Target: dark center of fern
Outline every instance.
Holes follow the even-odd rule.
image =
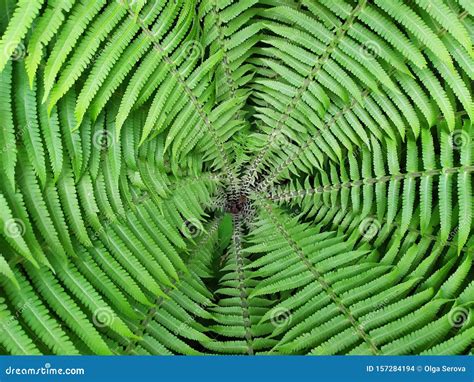
[[[232,193],[227,197],[226,210],[231,213],[234,214],[240,214],[246,211],[249,207],[249,203],[248,199],[246,195],[240,193],[238,194]]]

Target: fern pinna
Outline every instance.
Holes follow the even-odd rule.
[[[473,144],[474,2],[466,0],[132,0],[0,0],[0,42],[0,350],[7,354],[474,354]]]

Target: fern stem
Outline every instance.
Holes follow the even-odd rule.
[[[227,85],[229,86],[231,94],[231,98],[236,98],[236,91],[237,87],[235,81],[233,80],[231,71],[229,63],[229,58],[227,54],[224,32],[222,26],[222,20],[219,13],[218,4],[217,0],[214,0],[213,5],[212,11],[214,16],[216,20],[216,27],[218,31],[218,35],[217,40],[220,47],[223,53],[222,60],[222,65],[223,69],[226,79]]]
[[[245,277],[243,269],[244,265],[242,258],[242,238],[243,234],[242,223],[242,219],[239,214],[231,216],[234,224],[234,231],[232,235],[232,244],[235,255],[235,260],[237,267],[237,274],[239,282],[240,298],[240,305],[242,308],[242,313],[245,330],[245,339],[247,343],[247,353],[253,356],[254,352],[252,345],[252,337],[250,315],[248,300],[247,301],[248,296],[247,289],[245,285]]]
[[[245,333],[245,337],[247,344],[247,351],[250,356],[254,354],[252,343],[251,324],[248,300],[248,293],[245,284],[245,277],[243,269],[244,266],[241,252],[242,248],[242,238],[243,234],[242,221],[240,214],[235,214],[233,217],[233,223],[234,229],[232,237],[232,246],[234,251],[237,268],[236,270],[238,277],[240,296]]]
[[[348,189],[365,185],[385,183],[389,182],[392,180],[403,180],[409,178],[416,178],[428,176],[439,176],[445,174],[454,174],[464,172],[469,173],[474,172],[474,166],[461,166],[459,167],[446,168],[415,172],[410,172],[402,174],[392,175],[388,175],[377,178],[365,178],[353,181],[342,183],[338,183],[330,185],[322,186],[315,188],[304,189],[297,191],[291,191],[278,193],[278,192],[273,193],[268,197],[274,201],[289,201],[293,199],[300,198],[315,194],[330,193],[334,191],[338,191],[345,188]]]

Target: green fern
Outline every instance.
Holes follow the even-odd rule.
[[[316,1],[238,0],[112,1],[0,0],[6,18],[0,18],[0,321],[0,352],[7,354],[303,354],[324,355],[357,354],[472,354],[474,335],[473,192],[474,152],[473,64],[474,14],[469,1],[434,0]]]

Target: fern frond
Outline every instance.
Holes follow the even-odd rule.
[[[466,0],[283,1],[233,0],[117,1],[7,0],[0,23],[0,217],[0,348],[7,354],[125,354],[129,355],[214,354],[262,355],[266,354],[371,355],[398,354],[472,354],[473,327],[473,120],[473,6]]]

